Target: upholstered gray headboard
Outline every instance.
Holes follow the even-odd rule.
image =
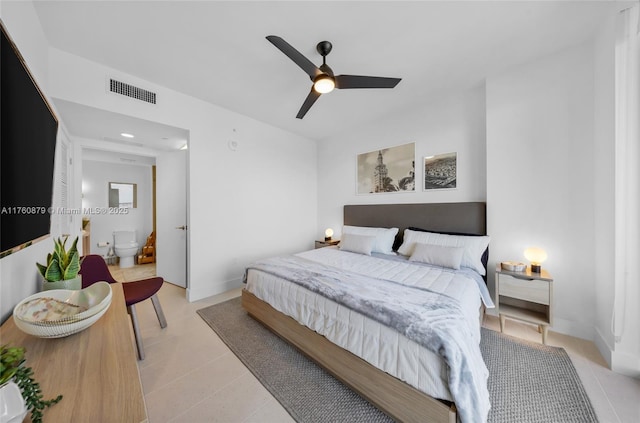
[[[400,245],[404,229],[411,227],[416,227],[437,232],[445,232],[486,235],[486,202],[465,202],[463,203],[437,203],[403,204],[351,205],[344,205],[344,225],[375,227],[398,227],[399,231],[396,241],[395,249]]]

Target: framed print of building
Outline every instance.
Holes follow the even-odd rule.
[[[415,143],[409,143],[403,145],[382,149],[360,154],[357,157],[357,194],[389,193],[400,192],[415,192]]]

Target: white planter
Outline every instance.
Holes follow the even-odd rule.
[[[0,388],[0,423],[18,423],[22,422],[28,411],[19,387],[15,382],[11,381],[1,387]]]
[[[82,282],[81,275],[79,275],[73,279],[57,281],[55,282],[43,281],[43,291],[54,289],[78,290],[82,289]]]

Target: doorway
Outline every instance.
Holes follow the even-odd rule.
[[[83,203],[87,198],[88,192],[93,189],[104,190],[104,195],[98,194],[96,206],[108,209],[107,185],[93,186],[83,186],[84,170],[83,162],[93,154],[108,155],[111,162],[122,165],[146,166],[146,180],[151,181],[152,166],[156,165],[156,193],[165,192],[163,179],[158,177],[162,171],[161,161],[163,156],[175,153],[183,157],[184,164],[179,171],[172,171],[174,184],[181,187],[179,190],[184,216],[182,223],[171,226],[187,226],[186,220],[188,204],[188,151],[180,150],[188,144],[189,133],[186,129],[110,111],[58,98],[53,98],[54,103],[71,141],[75,169],[73,175],[73,206],[82,211]],[[162,265],[157,275],[165,277],[160,272],[168,268],[175,272],[178,266],[181,278],[170,276],[188,288],[187,262],[189,253],[186,242],[186,232],[183,237],[185,241],[182,253],[162,253],[164,244],[176,245],[165,237],[159,237],[163,230],[163,215],[167,209],[156,197],[155,233],[156,237],[156,264]],[[102,255],[107,254],[107,249],[98,246],[98,242],[102,244],[109,242],[113,245],[113,232],[117,225],[126,230],[134,229],[138,231],[137,240],[140,248],[144,245],[147,237],[154,230],[152,213],[150,210],[145,217],[148,223],[128,222],[111,215],[101,234],[92,234],[90,252]],[[111,182],[132,182],[121,179],[118,174],[112,174]],[[141,209],[133,209],[129,217],[139,217]],[[175,181],[179,178],[185,181],[180,184]],[[151,210],[151,197],[149,193],[149,207]],[[148,187],[147,194],[153,189]],[[175,282],[166,277],[167,281]]]

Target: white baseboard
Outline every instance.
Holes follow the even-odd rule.
[[[570,320],[559,318],[554,318],[553,326],[549,328],[551,331],[587,340],[596,342],[595,329],[594,327]],[[485,314],[498,317],[497,308],[486,309]],[[610,356],[610,351],[608,355]]]
[[[609,368],[612,369],[612,358],[613,346],[609,344],[606,339],[602,334],[598,327],[594,328],[595,335],[593,341],[600,353],[607,363]]]
[[[590,325],[586,325],[581,323],[570,320],[555,317],[553,320],[553,324],[550,328],[550,330],[556,332],[572,336],[591,341],[594,339],[594,327]]]
[[[187,301],[192,302],[197,301],[208,297],[226,292],[233,289],[240,288],[242,285],[242,278],[237,278],[231,280],[225,281],[221,283],[208,285],[209,286],[203,286],[196,290],[194,289],[187,289]]]
[[[640,378],[640,357],[636,355],[628,353],[624,351],[612,351],[612,360],[611,369],[617,373],[636,378]]]

